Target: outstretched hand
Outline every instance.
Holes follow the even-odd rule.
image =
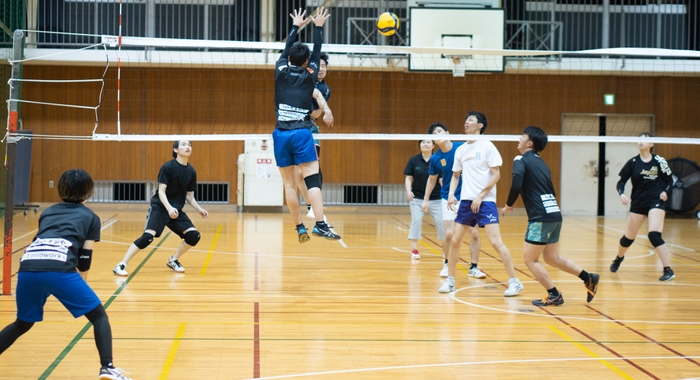
[[[326,20],[330,17],[330,14],[326,8],[322,6],[317,9],[317,13],[315,17],[311,17],[313,22],[316,26],[321,27],[325,24]]]
[[[297,9],[294,9],[292,13],[290,13],[290,15],[293,21],[293,25],[301,27],[305,22],[306,20],[306,12],[304,9],[303,13],[301,8]]]

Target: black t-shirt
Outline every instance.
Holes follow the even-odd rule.
[[[329,100],[331,95],[331,91],[329,87],[324,80],[319,82],[316,82],[315,87],[315,88],[319,90],[326,101],[328,101]],[[313,109],[315,110],[319,108],[319,106],[315,98],[313,100]]]
[[[187,192],[195,192],[197,186],[196,173],[195,169],[189,163],[185,166],[179,164],[175,158],[163,164],[158,175],[158,182],[166,185],[166,197],[171,206],[179,210],[183,208],[186,202],[186,198]],[[158,195],[157,189],[151,201],[162,205]]]
[[[426,161],[423,159],[422,154],[419,154],[410,158],[404,170],[403,174],[407,176],[412,176],[414,180],[411,189],[416,199],[424,199],[427,181],[430,175],[428,171],[430,160]],[[441,187],[437,183],[430,195],[429,200],[437,200],[441,199],[440,191]],[[439,178],[441,174],[437,177]]]
[[[276,128],[281,129],[291,129],[310,128],[314,125],[310,118],[310,114],[313,109],[313,93],[318,74],[322,36],[322,27],[314,27],[314,46],[307,68],[289,65],[288,60],[289,50],[296,40],[299,27],[293,26],[288,36],[285,48],[276,64],[275,77],[275,91],[276,117],[277,121]]]
[[[562,221],[562,216],[556,200],[556,195],[551,179],[551,172],[549,168],[537,153],[531,150],[520,156],[515,157],[513,168],[513,186],[517,183],[521,183],[520,192],[530,222],[555,222]],[[509,196],[507,204],[511,205],[516,201]],[[515,177],[522,176],[521,180]]]
[[[86,240],[100,241],[100,218],[91,210],[80,203],[69,203],[65,202],[51,206],[44,211],[39,219],[39,229],[33,241],[20,260],[20,271],[63,272],[75,272],[78,262],[78,251],[84,244]]]
[[[617,185],[618,194],[624,193],[624,188],[626,183],[630,178],[632,183],[631,206],[644,205],[655,202],[660,202],[660,196],[661,192],[668,191],[673,182],[672,173],[665,159],[658,155],[653,155],[652,159],[648,162],[644,162],[638,154],[629,160],[623,167],[619,173],[620,179]]]

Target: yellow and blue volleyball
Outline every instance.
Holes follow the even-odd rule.
[[[380,15],[377,19],[376,23],[378,32],[385,36],[390,36],[396,33],[400,26],[400,22],[397,16],[393,13],[389,12],[385,12]]]

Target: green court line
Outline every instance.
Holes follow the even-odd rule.
[[[45,380],[55,369],[90,328],[92,325],[89,321],[74,338],[69,343],[66,347],[41,375],[37,380]],[[151,251],[142,261],[137,268],[133,271],[108,300],[103,305],[106,310],[110,305],[122,291],[131,280],[139,271],[162,244],[169,236],[172,232],[168,232]]]

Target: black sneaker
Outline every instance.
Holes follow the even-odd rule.
[[[614,273],[618,271],[619,268],[621,263],[624,261],[625,257],[626,256],[618,257],[616,255],[616,257],[610,266],[610,271]]]
[[[594,273],[590,273],[589,275],[589,279],[588,283],[584,284],[587,290],[587,302],[591,302],[595,296],[597,292],[599,280],[599,275]]]
[[[311,232],[315,235],[326,239],[332,239],[337,240],[341,239],[341,237],[331,231],[330,230],[327,224],[324,223],[323,225],[316,224]]]
[[[659,279],[659,281],[668,281],[674,278],[675,278],[675,274],[673,270],[669,268],[670,269],[664,269],[664,273],[663,274]]]
[[[535,306],[552,306],[550,305],[558,306],[563,304],[564,302],[563,296],[561,293],[556,296],[549,295],[541,300],[533,300],[532,303]]]
[[[310,237],[304,225],[301,225],[296,228],[297,229],[298,237],[299,242],[302,243],[306,242],[310,240]]]

